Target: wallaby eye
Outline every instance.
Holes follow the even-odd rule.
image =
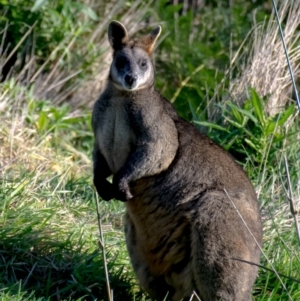
[[[147,60],[145,59],[141,59],[139,62],[139,67],[140,65],[141,69],[146,69],[147,67]]]
[[[127,58],[122,56],[122,57],[117,58],[116,62],[115,63],[116,68],[119,69],[124,69],[127,63],[128,63],[128,59]]]

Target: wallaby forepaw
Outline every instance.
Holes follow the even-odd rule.
[[[126,191],[118,190],[116,193],[115,197],[116,199],[121,201],[124,202],[128,201],[129,200],[133,197],[132,194],[131,194],[129,189]]]
[[[125,195],[127,200],[131,200],[129,199],[133,198],[133,196],[130,191],[130,189],[128,186],[125,190]]]
[[[123,183],[123,186],[121,183],[118,185],[119,191],[125,198],[125,201],[127,201],[131,199],[133,197],[130,191],[130,189],[128,183]]]
[[[130,191],[130,188],[128,182],[123,180],[119,181],[118,181],[114,178],[113,182],[115,187],[117,190],[117,194],[116,198],[121,201],[124,202],[125,202],[131,199],[133,196]]]

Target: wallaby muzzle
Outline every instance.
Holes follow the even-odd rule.
[[[137,81],[138,77],[137,74],[127,73],[124,78],[127,90],[128,89],[134,89],[137,85]]]

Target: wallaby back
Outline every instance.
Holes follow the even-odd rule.
[[[161,31],[159,26],[146,36],[138,39],[130,39],[124,26],[116,21],[112,21],[108,29],[108,37],[113,50],[113,59],[106,88],[95,105],[92,120],[95,137],[94,157],[94,183],[100,196],[106,201],[115,198],[126,202],[126,218],[125,229],[127,246],[133,267],[141,286],[156,300],[163,300],[168,293],[168,300],[176,300],[189,299],[194,290],[203,301],[229,300],[250,301],[253,283],[257,275],[257,268],[240,260],[258,263],[262,238],[262,230],[258,205],[255,193],[245,173],[234,161],[229,154],[190,124],[179,117],[171,104],[154,89],[154,69],[151,58],[155,43]],[[113,184],[106,179],[113,174]]]

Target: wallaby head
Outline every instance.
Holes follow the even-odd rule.
[[[110,71],[110,79],[115,85],[120,90],[132,91],[146,88],[154,84],[154,68],[151,59],[152,53],[155,43],[161,32],[161,27],[159,26],[154,29],[150,34],[136,39],[131,39],[128,35],[126,28],[119,21],[113,21],[109,24],[108,31],[108,37],[110,44],[114,50],[113,55],[113,60]]]

